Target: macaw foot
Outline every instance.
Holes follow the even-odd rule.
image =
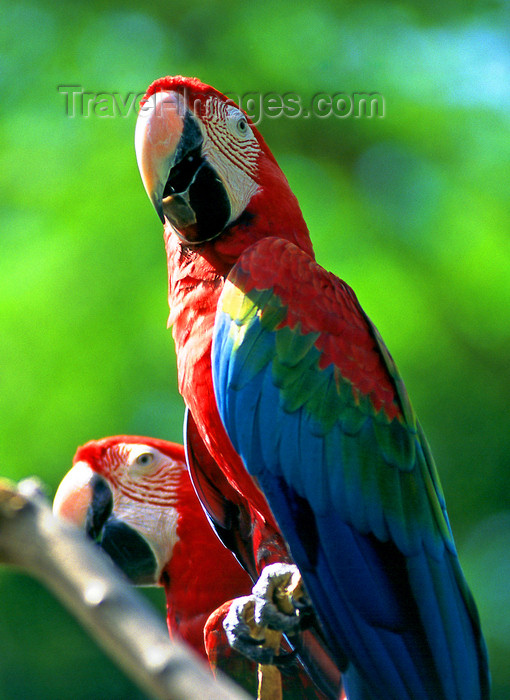
[[[257,663],[285,666],[293,661],[294,653],[278,654],[282,632],[291,636],[299,632],[310,606],[308,598],[303,587],[300,573],[295,565],[277,563],[266,566],[252,590],[252,595],[238,598],[233,601],[223,623],[228,640],[232,647]]]

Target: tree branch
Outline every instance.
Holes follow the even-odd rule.
[[[149,604],[123,577],[107,556],[77,528],[54,517],[37,480],[28,478],[17,485],[0,479],[0,562],[17,566],[42,581],[79,620],[105,651],[142,690],[158,700],[247,700],[248,696],[227,678],[215,679],[206,665],[187,645],[176,640],[170,641],[165,624]]]

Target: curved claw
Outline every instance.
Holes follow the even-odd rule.
[[[284,654],[278,653],[279,642],[266,642],[266,635],[270,629],[292,636],[300,632],[302,622],[307,620],[307,613],[310,608],[306,594],[301,589],[298,595],[294,596],[301,582],[299,571],[295,565],[277,563],[266,567],[252,590],[253,595],[238,598],[233,601],[223,622],[228,641],[232,647],[256,663],[275,665],[287,669],[294,661],[295,653]]]
[[[300,630],[301,618],[301,610],[305,610],[309,606],[303,591],[298,600],[290,593],[281,593],[291,586],[295,588],[302,579],[296,565],[290,564],[277,563],[266,566],[252,590],[255,600],[254,619],[258,625],[290,634],[296,633]],[[282,606],[282,599],[285,595],[286,605]],[[282,612],[281,607],[285,607],[286,611]]]
[[[294,674],[295,672],[297,657],[297,651],[293,650],[289,652],[287,652],[280,650],[279,655],[274,655],[272,663],[274,665],[279,669],[282,674]]]
[[[256,663],[268,664],[272,663],[274,654],[273,650],[263,646],[265,642],[264,636],[257,638],[252,635],[256,630],[256,626],[254,622],[253,615],[255,603],[253,596],[245,596],[235,599],[232,603],[223,623],[224,628],[229,642],[232,647]]]

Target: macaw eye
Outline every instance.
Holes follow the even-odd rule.
[[[237,131],[242,135],[245,136],[248,132],[248,124],[246,120],[242,115],[238,120],[236,124]]]
[[[152,454],[148,452],[145,452],[141,454],[136,458],[136,464],[144,467],[148,466],[153,462],[154,458]]]
[[[253,136],[253,134],[246,117],[242,111],[236,107],[230,105],[227,109],[227,127],[231,133],[245,140]]]

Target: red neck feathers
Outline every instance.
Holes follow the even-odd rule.
[[[163,571],[161,582],[165,589],[167,601],[167,619],[170,633],[177,633],[202,654],[205,654],[203,629],[208,616],[225,601],[249,593],[252,583],[248,575],[240,566],[229,551],[219,541],[206,518],[193,490],[187,471],[183,471],[178,491],[179,499],[177,506],[179,513],[177,529],[178,540],[174,548],[171,560]]]

